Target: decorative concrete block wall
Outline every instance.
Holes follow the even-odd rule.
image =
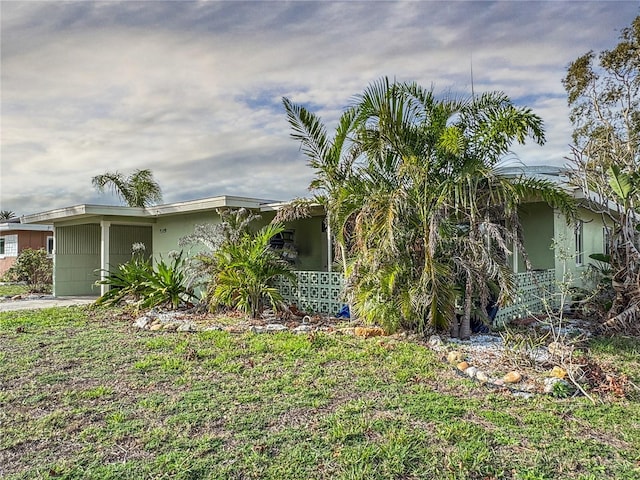
[[[345,303],[343,297],[344,280],[341,273],[316,271],[295,271],[296,280],[295,284],[280,276],[274,281],[274,285],[280,292],[288,305],[295,304],[299,310],[311,313],[325,315],[336,315]],[[554,269],[520,273],[516,275],[517,294],[514,303],[500,309],[495,319],[495,324],[500,325],[511,320],[543,312],[547,301],[554,306],[554,295],[556,291]]]
[[[343,305],[342,295],[344,283],[342,274],[334,272],[310,271],[295,271],[296,280],[295,285],[287,279],[278,276],[273,285],[279,290],[287,304],[295,304],[299,310],[322,315],[336,315],[341,309]]]
[[[496,325],[501,325],[513,319],[526,317],[535,314],[541,313],[545,311],[545,301],[553,307],[557,306],[557,301],[554,297],[556,290],[555,270],[551,269],[520,273],[516,274],[516,281],[517,293],[514,302],[510,305],[501,308],[496,316],[495,321]]]

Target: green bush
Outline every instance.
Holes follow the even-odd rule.
[[[30,292],[47,292],[51,291],[53,275],[53,264],[52,259],[48,257],[47,252],[43,249],[33,249],[27,248],[21,252],[12,266],[7,272],[5,276],[9,281],[20,282],[25,282]]]
[[[293,279],[291,268],[270,245],[270,239],[283,232],[283,226],[279,224],[270,224],[255,232],[250,228],[250,224],[261,217],[246,209],[237,210],[217,210],[221,217],[221,223],[214,225],[198,225],[193,234],[182,238],[179,245],[198,245],[207,248],[194,258],[191,266],[193,275],[205,288],[205,299],[211,310],[221,306],[238,309],[255,318],[265,305],[269,305],[275,310],[282,304],[282,295],[271,284],[275,276],[282,275]]]
[[[214,263],[216,271],[209,286],[207,293],[211,305],[218,304],[239,309],[255,318],[266,304],[270,305],[273,309],[279,308],[282,302],[282,297],[279,291],[269,283],[278,275],[291,276],[291,269],[270,246],[270,239],[283,231],[283,226],[270,224],[266,226],[256,233],[243,235],[237,243],[224,243],[214,254]]]
[[[150,260],[135,254],[129,262],[119,265],[115,271],[108,272],[104,279],[95,283],[99,285],[108,285],[110,289],[95,302],[98,304],[116,304],[126,299],[130,299],[136,302],[141,308],[149,308],[161,305],[177,309],[181,304],[197,298],[188,283],[185,271],[185,261],[181,252],[171,256],[171,262],[166,262],[161,257],[154,268]]]

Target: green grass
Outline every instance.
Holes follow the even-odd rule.
[[[126,479],[165,478],[186,479],[480,479],[501,478],[524,479],[631,479],[640,477],[640,403],[637,398],[613,400],[594,406],[584,398],[525,400],[473,383],[455,374],[428,350],[417,344],[318,334],[312,336],[233,334],[219,331],[187,334],[141,331],[106,311],[64,308],[0,314],[0,478]],[[592,353],[637,375],[639,341],[631,339],[594,341]]]
[[[26,294],[30,292],[27,286],[18,284],[6,284],[4,285],[0,285],[0,297],[5,297]]]

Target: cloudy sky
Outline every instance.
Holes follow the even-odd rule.
[[[163,189],[165,203],[225,194],[285,200],[304,195],[312,174],[290,133],[281,102],[283,95],[310,108],[331,126],[352,97],[382,75],[433,86],[437,92],[471,93],[470,67],[473,63],[474,91],[502,90],[519,104],[529,106],[546,121],[547,143],[543,147],[531,145],[514,149],[523,164],[565,164],[571,130],[562,79],[569,61],[592,49],[598,51],[616,45],[619,33],[640,11],[639,2],[454,2],[271,2],[209,1],[42,2],[1,0],[1,92],[0,209],[26,214],[83,203],[119,204],[114,196],[93,191],[90,177],[108,171],[128,172],[150,167]]]

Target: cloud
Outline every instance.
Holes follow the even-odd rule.
[[[304,194],[312,174],[290,133],[280,101],[284,95],[309,107],[332,127],[345,106],[372,81],[384,76],[435,86],[436,91],[470,94],[472,61],[474,91],[503,90],[519,103],[528,105],[545,120],[548,141],[544,147],[529,145],[514,149],[525,163],[563,164],[571,131],[561,80],[568,63],[582,53],[614,46],[618,31],[640,12],[632,2],[295,2],[24,2],[1,2],[2,50],[0,184],[0,208],[29,213],[85,202],[117,203],[117,199],[94,192],[90,183],[91,176],[113,169],[128,173],[137,168],[152,168],[169,202],[221,194],[232,194],[284,199]]]

